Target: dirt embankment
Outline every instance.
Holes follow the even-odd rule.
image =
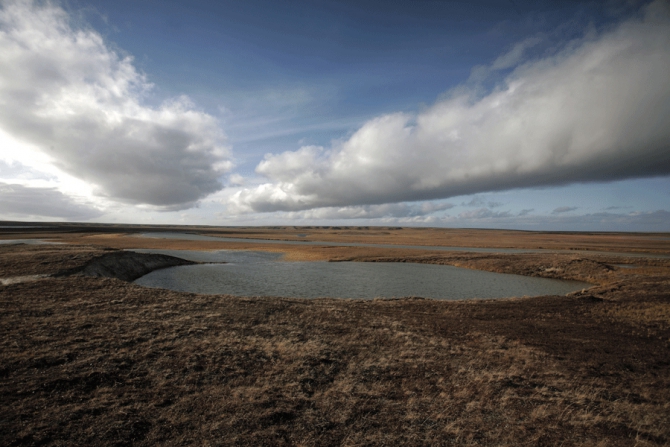
[[[0,252],[5,261],[0,266],[0,278],[33,275],[58,277],[75,275],[82,276],[115,278],[127,281],[132,281],[155,270],[176,266],[191,265],[198,263],[167,255],[143,253],[85,246],[71,247],[38,245],[32,246],[19,244],[1,247]]]
[[[130,282],[153,271],[170,267],[198,264],[195,262],[167,255],[142,253],[120,251],[116,251],[94,258],[84,265],[70,270],[60,272],[55,276],[68,276],[74,274],[92,277],[102,277],[115,278]]]

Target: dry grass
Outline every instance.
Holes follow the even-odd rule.
[[[336,256],[392,256],[408,254],[422,254],[426,251],[361,249],[348,247],[290,246],[265,245],[242,243],[226,243],[146,239],[128,237],[128,234],[156,231],[185,231],[216,236],[276,240],[346,242],[427,246],[442,246],[496,248],[511,248],[652,253],[670,254],[670,238],[667,233],[582,233],[560,232],[528,232],[522,231],[428,228],[364,227],[250,227],[235,228],[191,227],[108,226],[78,224],[54,224],[48,228],[26,230],[20,229],[0,231],[0,238],[47,238],[77,244],[109,246],[120,248],[220,249],[259,249],[267,251],[284,252],[289,260],[326,260]]]
[[[670,444],[670,270],[665,261],[635,259],[638,269],[618,269],[604,259],[567,256],[539,258],[458,254],[459,260],[442,253],[443,258],[405,259],[422,262],[460,262],[471,267],[505,271],[510,265],[526,274],[569,275],[598,279],[597,288],[565,297],[450,302],[416,299],[360,301],[352,300],[308,300],[200,295],[144,288],[113,279],[69,277],[0,286],[0,444],[7,445],[417,445],[550,445],[653,446]],[[68,268],[102,252],[100,247],[64,246],[0,247],[0,275],[54,273],[60,264]],[[118,244],[128,238],[119,236],[106,238]],[[395,251],[378,255],[393,258]]]
[[[666,234],[632,233],[583,233],[561,232],[532,232],[505,230],[466,229],[375,227],[271,227],[273,228],[200,229],[203,234],[217,235],[231,237],[244,237],[260,239],[321,241],[413,245],[472,247],[590,250],[661,253],[670,253],[670,240]]]

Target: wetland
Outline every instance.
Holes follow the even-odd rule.
[[[0,442],[4,445],[352,445],[499,445],[566,445],[661,446],[670,443],[670,265],[668,234],[514,232],[490,230],[330,227],[233,228],[7,223],[0,240],[45,240],[59,244],[0,244],[0,317]],[[521,276],[527,279],[582,281],[592,285],[579,291],[523,297],[469,300],[440,300],[407,296],[373,300],[205,294],[140,286],[132,282],[143,275],[199,267],[191,262],[221,262],[214,259],[190,259],[189,252],[224,259],[222,268],[244,263],[227,255],[260,257],[257,261],[289,268],[305,263],[361,269],[405,265]],[[207,237],[254,238],[261,242],[163,239],[135,236],[151,232],[193,232]],[[502,248],[522,251],[437,250],[433,247]],[[263,242],[301,239],[321,243],[306,245]],[[130,249],[169,251],[161,254],[129,253]],[[347,246],[337,242],[368,245]]]

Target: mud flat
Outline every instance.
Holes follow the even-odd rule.
[[[0,445],[501,445],[668,445],[670,435],[670,261],[664,259],[612,257],[578,254],[497,254],[359,249],[354,247],[296,248],[287,249],[287,259],[310,258],[375,262],[413,262],[457,265],[468,268],[592,282],[596,286],[570,295],[474,301],[437,301],[413,298],[368,301],[327,299],[310,300],[202,295],[144,288],[119,279],[73,274],[0,286]],[[161,241],[137,240],[129,232],[78,231],[54,234],[65,245],[0,245],[0,278],[84,271],[85,265],[133,242],[149,248]],[[169,249],[250,248],[234,244],[165,242]],[[649,249],[646,240],[636,249],[637,253]]]

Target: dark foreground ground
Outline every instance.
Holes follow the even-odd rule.
[[[118,279],[80,276],[84,265],[111,251],[91,246],[13,246],[0,246],[0,278],[71,271],[76,274],[0,286],[0,445],[409,445],[563,445],[638,446],[670,444],[670,266],[669,260],[588,258],[572,256],[444,254],[410,258],[373,258],[356,260],[448,263],[489,270],[592,280],[598,286],[575,295],[499,300],[450,302],[416,299],[361,301],[206,296],[139,287]],[[637,268],[618,268],[614,263],[634,262]]]

